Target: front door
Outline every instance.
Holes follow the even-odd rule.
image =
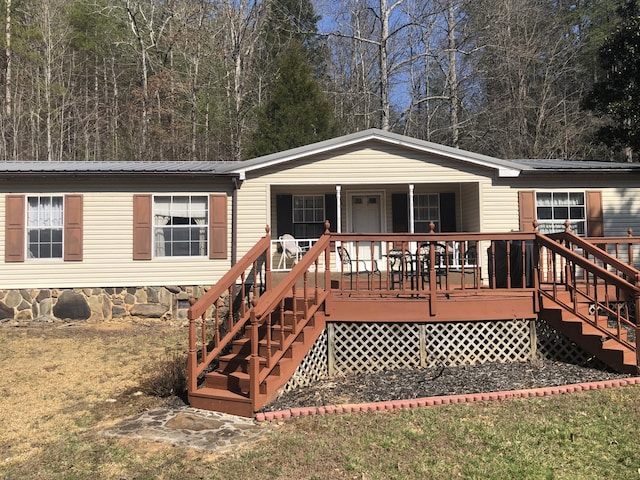
[[[353,195],[351,199],[352,208],[351,211],[351,231],[361,233],[381,233],[381,196],[378,194],[364,194],[362,195]]]
[[[351,232],[358,233],[382,233],[382,195],[379,193],[358,193],[351,195],[351,210],[350,214],[351,224]],[[366,244],[362,243],[358,249],[358,257],[365,260],[371,260],[371,244]],[[381,260],[380,242],[376,242],[374,246],[374,259]]]

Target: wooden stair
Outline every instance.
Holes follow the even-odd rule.
[[[250,363],[252,347],[251,342],[251,324],[246,325],[243,336],[233,341],[231,345],[231,352],[219,357],[217,370],[205,374],[203,383],[196,391],[190,393],[190,403],[193,407],[222,412],[241,416],[252,417],[256,411],[276,398],[280,390],[289,380],[303,359],[325,328],[325,313],[315,305],[309,307],[309,319],[296,335],[294,333],[295,323],[294,309],[300,324],[299,317],[304,315],[304,306],[301,300],[297,300],[295,310],[292,298],[286,298],[284,302],[284,310],[272,312],[271,326],[261,325],[258,330],[259,346],[258,344],[259,371],[261,375],[268,367],[268,357],[275,363],[257,392],[251,392]],[[291,344],[283,351],[282,342]],[[267,342],[270,327],[271,342]]]
[[[638,368],[635,348],[630,348],[616,338],[617,333],[615,328],[610,328],[606,317],[601,315],[596,319],[588,303],[580,303],[577,310],[579,314],[574,313],[571,309],[564,306],[572,304],[569,292],[561,292],[558,296],[556,301],[542,295],[541,307],[539,318],[544,320],[557,331],[563,334],[570,340],[600,360],[615,371],[622,373],[638,374]],[[637,342],[630,337],[628,331],[622,329],[621,334],[622,339],[633,345]],[[590,321],[585,320],[587,317]]]

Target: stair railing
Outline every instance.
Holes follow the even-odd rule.
[[[562,243],[567,248],[581,255],[592,263],[596,263],[606,269],[626,279],[629,283],[637,284],[640,280],[640,271],[635,268],[632,263],[633,259],[633,244],[628,237],[628,262],[621,260],[618,255],[612,255],[608,251],[600,247],[607,247],[604,243],[600,244],[595,236],[587,240],[574,234],[569,228],[568,222],[566,222],[564,232],[547,235],[551,238]],[[617,243],[616,246],[616,253],[619,253]],[[602,238],[603,243],[609,239]]]
[[[270,251],[271,239],[269,227],[267,227],[265,236],[256,243],[243,258],[239,261],[207,292],[197,302],[192,296],[190,300],[191,306],[188,311],[189,327],[188,377],[187,384],[189,393],[197,390],[198,379],[245,327],[251,317],[249,313],[259,298],[271,290],[271,258]]]
[[[555,301],[604,334],[631,349],[636,351],[636,363],[640,367],[640,349],[636,348],[640,335],[640,272],[587,241],[568,231],[563,233],[550,235],[537,234],[537,247],[546,249],[550,271],[539,277],[540,294]],[[580,302],[590,303],[589,315],[585,315],[578,307]],[[560,291],[570,291],[571,304],[567,304],[561,297]],[[629,341],[631,332],[634,337],[634,342]],[[579,248],[582,254],[576,252],[574,248]],[[614,322],[616,326],[610,326],[610,322]],[[612,337],[612,328],[615,332]]]
[[[259,397],[265,393],[262,387],[265,381],[296,339],[299,334],[318,310],[322,308],[330,293],[331,272],[330,267],[330,234],[328,230],[306,253],[279,284],[260,298],[250,312],[251,330],[251,354],[249,367],[250,377],[250,394],[254,407],[261,404]],[[290,301],[293,320],[290,332],[285,328],[284,315],[286,301]],[[276,343],[273,338],[273,315],[279,313],[280,324],[278,329],[279,337]],[[266,344],[266,358],[262,357],[259,350],[261,327]],[[320,259],[324,255],[324,268],[320,269]],[[297,309],[300,302],[303,306],[302,312]],[[300,285],[302,292],[300,296]]]

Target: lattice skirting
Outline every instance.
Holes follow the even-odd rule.
[[[492,362],[504,363],[530,360],[538,357],[581,365],[603,367],[601,363],[541,320],[509,320],[505,321],[433,323],[428,324],[406,323],[329,323],[285,387],[284,391],[294,390],[335,375],[370,373],[377,371],[440,366],[471,365]]]
[[[543,320],[536,320],[536,333],[539,357],[573,364],[595,368],[605,369],[606,365],[573,342],[569,340],[563,335],[555,330]]]

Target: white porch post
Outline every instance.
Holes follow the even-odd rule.
[[[415,233],[414,224],[414,184],[409,184],[409,229],[410,233]]]
[[[341,218],[341,185],[336,185],[336,194],[337,212],[337,216],[336,220],[337,224],[335,228],[337,233],[341,233],[342,231]]]

